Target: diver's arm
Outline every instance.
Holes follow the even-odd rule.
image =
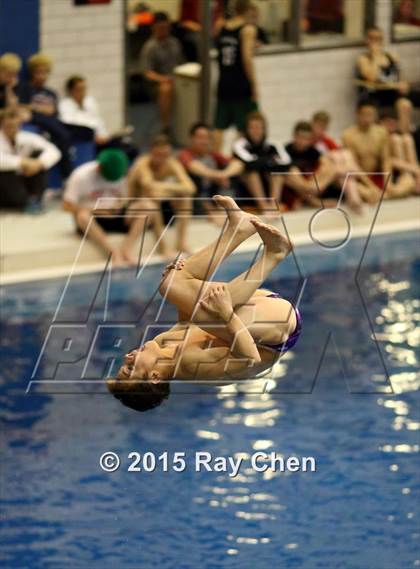
[[[225,322],[226,330],[229,335],[231,355],[237,358],[244,358],[253,362],[251,365],[262,362],[259,351],[250,332],[240,318],[234,311],[229,291],[227,287],[222,285],[212,289],[208,295],[200,301],[200,307],[212,316],[217,318]]]
[[[247,358],[252,366],[261,362],[261,358],[257,347],[252,336],[242,321],[237,314],[233,313],[230,319],[226,324],[226,329],[229,333],[231,337],[231,354],[238,358]]]
[[[226,379],[231,378],[233,382],[240,377],[242,371],[247,370],[257,363],[246,357],[238,357],[234,355],[229,347],[209,347],[211,348],[192,350],[184,353],[180,372],[186,379],[203,380]]]

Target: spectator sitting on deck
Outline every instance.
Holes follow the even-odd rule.
[[[323,155],[314,147],[314,136],[311,123],[304,121],[300,121],[295,125],[293,141],[286,145],[286,150],[293,162],[286,180],[284,191],[284,200],[292,209],[304,201],[314,206],[336,206],[337,200],[341,195],[342,190],[349,206],[357,212],[361,211],[361,202],[359,189],[353,184],[346,183],[343,187],[343,172],[328,155]]]
[[[129,264],[134,264],[138,261],[132,254],[132,248],[144,230],[148,219],[152,220],[155,231],[159,228],[155,222],[156,214],[156,206],[149,200],[129,201],[127,177],[128,159],[122,151],[117,149],[106,149],[100,153],[97,160],[86,163],[74,170],[67,183],[63,197],[63,208],[73,214],[78,233],[84,235],[95,243],[112,258],[113,266],[123,266]],[[114,246],[107,237],[107,232],[114,233],[125,233],[126,237],[120,248]]]
[[[243,165],[238,159],[230,159],[212,149],[213,142],[211,129],[207,124],[198,122],[193,125],[190,130],[190,146],[179,153],[178,158],[194,181],[199,198],[210,198],[200,200],[200,204],[209,217],[209,219],[219,225],[224,222],[224,217],[220,215],[220,211],[215,205],[214,201],[210,199],[216,194],[234,194],[234,179],[243,173]]]
[[[51,58],[43,54],[39,53],[31,56],[27,61],[27,65],[29,74],[29,81],[20,85],[18,91],[20,103],[26,106],[30,113],[30,123],[35,125],[43,132],[48,134],[52,143],[58,147],[62,156],[60,163],[60,167],[63,178],[67,178],[70,174],[72,169],[70,158],[70,151],[71,139],[70,134],[64,125],[58,118],[58,97],[56,92],[46,86],[52,67],[52,62]]]
[[[157,12],[154,17],[153,29],[153,35],[144,45],[141,52],[140,61],[140,71],[148,82],[151,97],[157,100],[159,109],[161,126],[162,132],[168,134],[169,130],[174,99],[174,94],[173,73],[175,68],[183,62],[182,46],[178,39],[171,35],[171,24],[168,15],[164,12]]]
[[[21,60],[15,53],[4,53],[0,58],[0,111],[5,108],[17,106],[18,102],[18,98],[16,94],[16,88],[18,84],[18,75],[22,65]]]
[[[414,137],[408,133],[402,134],[398,132],[398,118],[394,109],[390,109],[389,111],[385,111],[381,114],[380,123],[387,131],[390,137],[390,147],[391,163],[394,179],[403,176],[412,178],[415,183],[415,193],[420,193],[420,166],[416,151]],[[409,178],[406,181],[409,183]]]
[[[12,108],[0,111],[0,207],[23,210],[31,204],[39,206],[46,187],[46,172],[60,160],[61,155],[59,150],[52,144],[39,135],[21,130],[21,117],[18,110]]]
[[[257,206],[261,209],[263,213],[272,214],[278,209],[284,180],[284,176],[275,174],[287,172],[291,164],[291,159],[283,146],[275,144],[267,139],[267,127],[265,118],[260,112],[252,112],[247,118],[244,136],[240,138],[234,143],[233,150],[234,156],[244,164],[245,168],[243,179],[249,193],[256,201]],[[266,200],[266,194],[270,199]]]
[[[329,113],[325,111],[318,111],[313,114],[311,121],[313,136],[313,142],[315,147],[321,154],[325,154],[333,150],[337,150],[340,146],[334,139],[327,134],[327,133],[331,120]]]
[[[361,167],[363,173],[358,176],[361,183],[360,187],[363,199],[369,203],[375,203],[379,201],[383,190],[385,199],[407,196],[414,190],[413,180],[404,177],[400,177],[394,180],[388,178],[392,170],[389,134],[383,126],[376,124],[377,118],[377,110],[372,102],[363,102],[358,105],[356,117],[356,123],[345,130],[342,136],[344,146],[351,151],[355,160]]]
[[[315,206],[319,205],[319,197],[334,180],[336,173],[334,168],[330,162],[322,156],[318,150],[314,147],[312,125],[308,122],[304,121],[300,121],[294,126],[293,133],[293,140],[285,146],[285,150],[289,155],[292,162],[291,166],[284,190],[283,198],[286,204],[293,209],[300,206],[304,200]]]
[[[321,154],[333,162],[337,172],[337,182],[345,188],[347,203],[356,213],[362,213],[362,200],[359,185],[359,181],[356,172],[360,172],[361,168],[356,162],[352,154],[348,149],[342,148],[342,146],[327,134],[331,119],[330,115],[325,111],[318,111],[313,115],[311,120],[314,146]]]
[[[356,63],[357,77],[356,82],[359,88],[359,102],[369,102],[373,104],[380,110],[394,106],[398,114],[400,132],[410,132],[413,103],[417,107],[419,103],[419,93],[412,90],[409,83],[403,79],[399,60],[396,56],[385,51],[383,45],[383,31],[376,27],[370,27],[366,33],[367,51],[359,56]]]
[[[59,102],[59,112],[61,121],[69,126],[83,127],[85,129],[89,129],[91,133],[90,135],[98,145],[105,143],[109,140],[109,134],[99,110],[99,107],[96,100],[92,95],[88,94],[87,83],[84,77],[77,75],[73,75],[67,80],[65,85],[66,97]],[[76,128],[73,132],[77,132]]]
[[[88,93],[87,83],[84,77],[76,75],[67,79],[65,88],[68,95],[59,103],[60,118],[72,132],[72,136],[76,141],[81,140],[93,140],[96,144],[96,149],[98,153],[107,148],[115,148],[123,150],[131,160],[137,156],[137,150],[131,143],[128,138],[132,131],[132,127],[126,127],[121,130],[111,134],[106,127],[105,122],[101,114],[98,103],[94,97]]]
[[[142,156],[134,163],[130,173],[130,197],[146,197],[152,200],[161,201],[170,201],[171,205],[177,216],[177,241],[176,246],[179,251],[190,251],[187,241],[187,231],[192,209],[192,197],[196,192],[195,186],[182,165],[172,154],[172,148],[168,137],[164,135],[157,135],[152,142],[149,153]],[[170,257],[171,253],[165,248],[161,253]],[[160,231],[163,231],[163,218],[160,216]]]

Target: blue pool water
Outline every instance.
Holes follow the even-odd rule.
[[[5,568],[83,569],[87,568],[234,569],[298,568],[309,569],[406,569],[419,566],[419,416],[416,323],[419,311],[419,264],[415,257],[418,241],[412,233],[374,238],[363,256],[364,240],[353,240],[337,253],[313,247],[299,248],[270,278],[266,286],[294,299],[301,293],[300,307],[305,325],[297,348],[276,369],[276,381],[270,381],[263,396],[250,386],[241,386],[237,393],[226,395],[201,387],[187,393],[177,384],[169,400],[152,412],[140,414],[124,407],[91,378],[103,378],[112,367],[114,358],[140,341],[145,323],[157,322],[164,325],[175,317],[175,310],[151,299],[160,267],[147,268],[137,281],[127,270],[101,283],[98,275],[81,276],[71,280],[63,296],[64,280],[10,286],[3,288],[0,391],[2,414],[0,487],[2,503],[0,565]],[[315,456],[318,471],[305,473],[253,472],[248,457],[258,450],[274,451],[285,456]],[[127,472],[129,451],[163,453],[186,452],[188,468],[183,472]],[[241,455],[245,460],[237,478],[218,472],[194,472],[192,459],[196,451],[208,451],[218,456]],[[121,343],[115,348],[112,326],[101,333],[86,367],[86,349],[99,324],[121,325]],[[99,456],[109,450],[119,453],[123,466],[111,475],[100,470]],[[249,265],[250,256],[239,254],[220,270],[220,279],[228,279]],[[29,390],[25,393],[54,315],[56,327],[50,334]],[[70,336],[74,340],[66,357],[62,342]],[[80,376],[83,367],[86,382],[68,383]],[[377,341],[372,340],[369,319]]]

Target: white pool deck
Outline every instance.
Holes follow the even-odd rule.
[[[0,214],[0,284],[6,284],[57,277],[67,277],[70,273],[79,274],[102,270],[105,266],[106,259],[93,243],[83,242],[75,233],[72,217],[57,206],[44,213],[36,215],[4,213]],[[286,229],[292,242],[296,246],[312,243],[314,239],[322,242],[327,241],[344,239],[350,225],[352,237],[367,235],[371,230],[373,235],[411,230],[420,230],[420,197],[411,197],[406,199],[384,202],[379,206],[366,206],[363,216],[357,216],[343,207],[349,220],[347,224],[344,214],[338,210],[323,210],[321,215],[311,208],[288,213],[269,221],[273,224]],[[221,229],[202,218],[193,218],[189,229],[189,241],[195,251],[218,237]],[[154,243],[151,233],[147,231],[142,254],[142,262],[153,263],[161,263],[163,259],[152,251]],[[256,250],[259,238],[253,237],[240,247],[238,251]],[[120,240],[121,236],[113,235],[111,239]],[[169,240],[174,230],[169,229]]]

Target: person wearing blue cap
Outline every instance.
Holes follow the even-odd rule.
[[[144,230],[146,223],[151,222],[159,240],[160,234],[160,225],[155,222],[159,213],[157,207],[151,199],[128,200],[127,172],[128,168],[128,159],[122,151],[117,149],[106,149],[99,154],[96,160],[82,165],[73,172],[67,182],[63,198],[63,208],[72,213],[75,221],[77,232],[96,243],[103,251],[112,257],[113,266],[122,266],[136,263],[137,259],[132,252],[134,245]],[[107,233],[123,233],[127,234],[120,247],[116,247],[108,237]]]

